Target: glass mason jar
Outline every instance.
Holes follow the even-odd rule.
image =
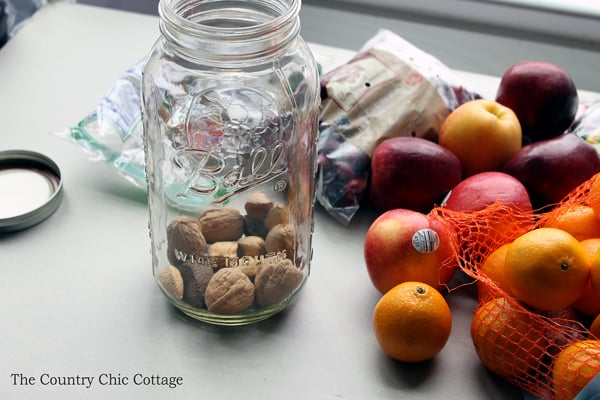
[[[295,297],[305,282],[310,270],[316,162],[316,145],[319,99],[317,65],[308,47],[299,34],[300,0],[161,0],[159,6],[161,35],[148,56],[142,79],[142,104],[149,203],[153,273],[160,287],[174,305],[192,318],[219,325],[240,325],[262,320],[284,309]]]

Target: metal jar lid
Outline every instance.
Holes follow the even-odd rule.
[[[63,192],[63,186],[60,169],[55,162],[43,154],[26,150],[9,150],[0,152],[0,233],[11,232],[28,228],[43,221],[53,214],[61,203]]]

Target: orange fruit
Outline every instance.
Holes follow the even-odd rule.
[[[553,368],[553,387],[555,396],[555,400],[572,400],[600,371],[600,340],[584,340],[575,342],[564,349],[560,352],[555,360]]]
[[[596,293],[600,295],[600,250],[598,250],[592,258],[591,263],[591,267],[590,278],[591,284]]]
[[[377,340],[383,351],[396,360],[407,362],[418,362],[432,358],[445,346],[451,331],[452,319],[450,309],[444,297],[432,286],[420,282],[408,281],[396,286],[384,294],[375,307],[372,322],[374,332]]]
[[[482,304],[475,311],[471,325],[471,337],[477,353],[484,365],[493,372],[507,379],[522,377],[537,369],[549,343],[544,334],[544,328],[542,323],[536,319],[532,313],[518,307],[507,298],[500,297]]]
[[[591,335],[596,339],[600,340],[600,313],[593,321],[591,325],[589,330]]]
[[[570,234],[562,230],[554,228],[539,228],[526,233],[514,240],[509,246],[505,260],[505,274],[511,290],[515,297],[530,306],[541,311],[549,311],[558,310],[571,305],[583,292],[588,282],[590,274],[591,260],[583,245]]]
[[[586,287],[581,295],[572,305],[573,308],[582,314],[593,317],[600,314],[600,293],[595,290],[592,285],[591,278],[587,283]],[[594,238],[592,239],[588,239],[581,241],[581,243],[592,258],[599,249],[600,251],[600,238]]]
[[[504,163],[514,154],[522,148],[522,137],[521,126],[515,113],[510,109],[492,100],[479,99],[464,103],[449,114],[440,127],[438,142],[443,147],[454,153],[461,161],[463,168],[463,176],[467,177],[485,171],[498,171]]]
[[[509,244],[504,244],[492,252],[484,261],[480,269],[481,274],[488,278],[496,284],[498,288],[502,290],[507,295],[512,296],[508,281],[506,279],[504,268],[505,259]],[[500,296],[503,293],[495,291],[485,280],[479,280],[477,284],[478,288],[480,301],[483,300],[483,301]]]
[[[561,229],[573,235],[576,239],[581,241],[586,239],[595,238],[600,238],[600,219],[597,218],[592,207],[581,205],[575,205],[577,206],[567,208],[556,216],[558,217],[544,226]]]
[[[596,339],[600,340],[600,314],[595,317],[595,318],[592,323],[589,330],[591,335]]]
[[[583,292],[572,305],[573,309],[587,316],[594,317],[600,314],[600,295],[593,287],[589,280]]]
[[[596,217],[600,219],[600,172],[592,178],[593,180],[590,188],[591,206],[594,210]]]

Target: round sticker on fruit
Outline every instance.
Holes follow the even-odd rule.
[[[412,244],[415,249],[416,250],[421,253],[430,253],[435,252],[438,248],[440,244],[440,240],[439,236],[435,230],[429,229],[420,229],[413,234],[412,240]]]

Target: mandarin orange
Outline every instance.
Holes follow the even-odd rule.
[[[600,315],[596,316],[591,325],[589,330],[592,337],[598,340],[600,340]]]
[[[545,227],[551,227],[564,230],[580,241],[592,238],[600,238],[600,220],[596,217],[593,207],[582,205],[577,205],[575,206],[567,207],[557,215],[555,219],[546,224]]]
[[[479,299],[483,301],[504,295],[512,296],[512,293],[505,275],[504,264],[509,244],[508,243],[499,247],[490,254],[485,260],[480,268],[480,272],[484,278],[480,279],[477,283]],[[490,279],[502,292],[496,290],[489,284],[485,278]]]
[[[484,365],[493,372],[505,378],[512,379],[527,376],[537,369],[548,346],[548,341],[544,334],[544,327],[541,321],[535,318],[533,314],[521,308],[507,298],[499,297],[480,305],[475,311],[471,325],[471,337],[477,353]]]
[[[600,295],[600,250],[597,250],[591,260],[590,277],[591,284],[596,293]]]
[[[424,361],[433,357],[445,346],[451,332],[452,318],[450,309],[445,299],[434,287],[421,282],[407,281],[396,286],[384,294],[375,307],[372,320],[373,329],[377,340],[383,351],[396,360],[407,362],[417,362]]]
[[[587,316],[593,317],[600,314],[600,294],[593,287],[590,278],[583,292],[572,305],[573,308],[579,312]],[[599,249],[600,251],[600,238],[594,238],[592,239],[588,239],[581,241],[581,243],[592,258]]]
[[[591,206],[594,210],[596,217],[600,219],[600,172],[592,178],[592,183],[590,187],[590,195],[589,193],[590,198]]]
[[[554,228],[539,228],[523,234],[509,245],[505,260],[505,272],[511,291],[519,300],[540,311],[553,311],[572,305],[583,292],[590,276],[591,260],[587,252],[581,243],[570,234],[562,230]]]
[[[585,340],[572,343],[560,352],[554,362],[553,369],[553,385],[555,400],[573,400],[578,393],[600,372],[600,340]]]

